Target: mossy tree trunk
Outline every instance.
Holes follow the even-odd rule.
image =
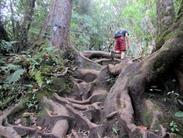
[[[173,0],[157,0],[156,9],[157,7],[157,35],[156,46],[153,51],[159,50],[158,49],[162,46],[159,46],[163,44],[159,44],[161,40],[162,35],[173,25],[175,18],[175,10]]]
[[[173,0],[158,0],[157,3],[157,18],[158,30],[158,34],[161,34],[166,30],[173,24],[175,17],[175,12]]]
[[[0,40],[4,40],[9,41],[8,33],[6,31],[3,25],[2,16],[2,12],[1,14],[2,8],[1,2],[2,3],[0,0]]]
[[[33,17],[34,13],[35,4],[36,0],[27,0],[23,1],[25,2],[25,10],[21,24],[20,22],[17,22],[16,25],[14,34],[15,36],[14,35],[15,40],[19,41],[18,42],[18,46],[17,44],[18,49],[17,52],[19,52],[23,50],[29,46],[28,34],[29,32]]]

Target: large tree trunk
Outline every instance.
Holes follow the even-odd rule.
[[[159,50],[158,49],[163,45],[158,42],[161,40],[161,36],[173,25],[175,18],[175,12],[173,0],[157,0],[156,9],[157,7],[157,28],[158,26],[156,45],[155,49],[153,51]]]
[[[175,12],[174,7],[173,0],[158,0],[157,3],[157,18],[158,30],[158,34],[162,34],[165,31],[173,24],[175,17]]]
[[[70,24],[72,8],[72,1],[70,0],[53,0],[53,3],[51,9],[53,9],[49,12],[51,12],[51,23],[52,35],[52,39],[51,41],[53,46],[59,49],[63,49],[67,47],[68,47],[69,41],[69,34]]]
[[[161,79],[168,74],[174,72],[175,68],[181,64],[182,66],[181,60],[183,53],[183,35],[181,31],[178,31],[183,29],[183,24],[180,23],[183,21],[183,14],[179,12],[179,17],[176,21],[171,30],[172,31],[167,31],[166,36],[171,36],[162,39],[164,39],[160,49],[141,62],[127,66],[122,71],[119,77],[110,93],[107,97],[104,106],[104,108],[106,115],[113,113],[117,111],[119,119],[123,122],[123,127],[125,127],[129,136],[133,138],[137,134],[136,132],[134,136],[135,129],[138,129],[137,125],[143,125],[144,121],[142,113],[144,109],[144,103],[143,94],[145,91],[145,87],[153,81]],[[144,134],[146,132],[148,136],[148,131],[143,131]],[[183,72],[181,66],[179,69]],[[179,82],[182,82],[182,76]],[[178,63],[175,62],[178,61]],[[141,133],[142,131],[139,131]],[[183,7],[183,2],[182,5]]]

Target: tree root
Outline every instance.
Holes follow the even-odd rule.
[[[121,60],[119,59],[114,58],[116,59],[107,59],[103,58],[101,59],[95,60],[95,62],[99,64],[103,65],[107,64],[105,65],[110,64],[117,64],[121,62]]]
[[[155,113],[152,121],[149,127],[144,126],[144,119],[142,114],[144,103],[143,94],[145,91],[145,86],[160,75],[165,72],[166,67],[170,69],[175,59],[172,57],[181,55],[182,46],[182,44],[180,49],[172,49],[177,52],[175,55],[166,49],[162,49],[146,59],[144,61],[132,63],[132,60],[123,59],[120,64],[110,65],[104,67],[98,66],[97,71],[94,70],[95,68],[93,63],[92,66],[93,70],[83,69],[90,62],[84,63],[84,59],[80,57],[79,61],[80,67],[74,78],[77,95],[73,96],[72,94],[67,97],[61,97],[56,94],[55,93],[51,99],[44,97],[42,101],[42,105],[46,111],[46,115],[42,119],[38,120],[35,127],[16,126],[14,125],[0,126],[0,134],[5,137],[12,137],[19,138],[26,135],[34,137],[40,136],[53,138],[76,137],[76,138],[85,137],[95,138],[112,137],[119,135],[118,131],[125,134],[130,138],[137,138],[141,137],[146,138],[161,138],[167,135],[165,127],[160,124],[160,134],[153,133],[153,129],[160,115]],[[1,115],[0,120],[1,124],[9,116],[17,112],[20,106],[16,106],[6,111]],[[114,85],[111,87],[108,82],[112,77],[118,77]],[[114,122],[117,122],[120,129],[113,129]],[[173,60],[168,61],[164,58],[164,54],[170,55],[166,58]],[[166,45],[175,45],[175,41],[171,41]],[[165,67],[161,67],[163,63]],[[59,77],[58,73],[56,77]]]
[[[24,106],[22,102],[21,102],[17,104],[11,107],[11,108],[4,111],[3,111],[1,116],[0,117],[0,124],[2,124],[4,120],[5,119],[10,115],[14,114],[14,113],[18,112],[24,108]]]
[[[109,59],[113,57],[112,56],[111,53],[106,52],[102,51],[84,51],[86,52],[82,52],[82,56],[83,55],[88,58],[90,59],[95,58],[105,58]],[[115,58],[120,58],[120,55],[116,54],[115,55],[114,54]]]
[[[17,104],[16,105],[11,107],[11,108],[4,111],[3,111],[1,116],[0,117],[0,125],[1,123],[0,128],[0,136],[3,136],[9,138],[13,138],[11,137],[16,138],[21,138],[21,136],[17,133],[13,127],[8,126],[4,127],[6,126],[1,126],[3,125],[3,121],[7,119],[8,117],[9,116],[16,113],[17,112],[23,109],[24,107],[22,102],[21,102]]]
[[[54,125],[51,131],[51,132],[54,136],[62,138],[63,137],[65,137],[69,128],[69,124],[67,119],[61,119],[63,120],[58,120]],[[46,105],[47,105],[51,108],[52,114],[59,116],[69,116],[69,114],[66,108],[60,104],[57,103],[44,97],[43,99],[43,103]]]
[[[11,127],[6,127],[0,126],[0,136],[3,136],[7,138],[13,138],[11,137],[16,138],[21,138],[21,136]]]

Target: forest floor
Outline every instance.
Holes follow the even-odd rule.
[[[141,62],[142,59],[135,59],[126,58],[122,60],[119,59],[93,58],[90,64],[97,63],[96,65],[85,65],[82,67],[76,67],[72,60],[73,56],[62,55],[63,59],[48,51],[41,50],[39,54],[32,55],[28,54],[16,54],[6,56],[2,56],[1,61],[0,74],[1,106],[0,119],[1,123],[0,130],[0,135],[5,137],[12,138],[28,137],[35,138],[41,137],[48,138],[83,138],[87,137],[94,138],[136,138],[145,137],[149,138],[168,137],[183,137],[183,116],[181,111],[182,105],[177,103],[177,99],[180,99],[178,83],[174,75],[169,76],[162,80],[157,80],[145,86],[145,92],[142,96],[143,104],[143,109],[141,113],[143,116],[143,124],[136,116],[134,105],[129,103],[131,96],[127,93],[125,84],[127,83],[125,69],[130,70],[134,72],[131,65]]]

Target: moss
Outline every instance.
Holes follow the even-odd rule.
[[[174,26],[171,26],[173,27],[167,30],[163,33],[158,36],[157,35],[156,42],[156,50],[160,49],[166,41],[172,39],[170,38],[180,37],[181,36],[182,37],[183,36],[183,32],[181,28],[183,28],[183,24],[182,24],[178,22],[178,24],[174,24]]]
[[[2,110],[6,108],[12,103],[13,103],[16,97],[17,96],[14,96],[10,97],[6,97],[6,99],[3,99],[0,103],[0,110]]]
[[[145,125],[147,126],[151,124],[153,119],[153,112],[161,112],[161,108],[156,104],[154,103],[150,100],[146,100],[145,104],[146,106],[143,112],[143,118],[144,116],[143,120]],[[158,121],[155,125],[155,129],[156,128],[160,127],[158,126],[159,122]]]
[[[58,78],[54,78],[51,85],[50,84],[50,89],[54,91],[52,92],[56,92],[60,95],[67,94],[65,93],[70,93],[72,89],[73,85],[71,80],[69,76],[64,76],[66,77]]]
[[[45,90],[43,90],[39,92],[38,91],[37,95],[36,95],[38,100],[41,101],[44,96],[49,97],[47,98],[51,98],[53,94],[54,93],[50,93],[52,92]]]

